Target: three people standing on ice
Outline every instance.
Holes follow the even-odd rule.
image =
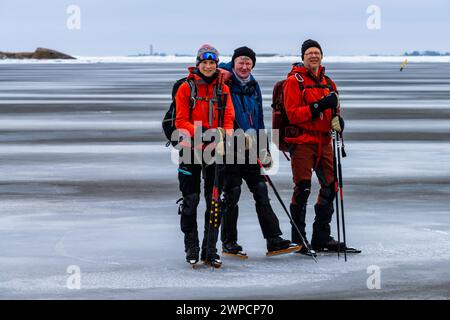
[[[189,78],[194,81],[197,93],[194,108],[189,104],[192,99],[189,83],[181,85],[176,95],[176,128],[187,130],[192,138],[197,130],[204,133],[209,129],[214,129],[220,132],[219,136],[223,138],[226,131],[230,137],[233,129],[241,129],[246,148],[240,155],[235,153],[233,164],[224,164],[221,174],[225,201],[221,204],[223,216],[221,236],[223,253],[245,257],[245,253],[237,241],[238,202],[240,198],[242,180],[245,180],[254,198],[256,211],[263,235],[266,240],[268,252],[292,252],[307,253],[301,239],[296,231],[292,229],[292,242],[282,238],[278,220],[270,204],[267,187],[261,174],[260,165],[248,161],[249,148],[253,145],[258,148],[258,154],[265,166],[270,167],[272,160],[266,145],[246,134],[248,130],[264,130],[261,89],[251,73],[256,61],[256,55],[250,48],[244,47],[236,49],[230,63],[218,65],[218,51],[210,45],[204,45],[198,51],[196,68],[190,68]],[[322,53],[320,45],[312,40],[306,40],[302,47],[302,58],[305,65],[295,64],[289,75],[283,90],[285,107],[290,124],[294,129],[286,140],[291,145],[292,169],[295,186],[290,208],[292,217],[306,239],[305,226],[306,204],[311,189],[311,171],[315,171],[321,185],[320,195],[315,207],[316,216],[313,228],[312,244],[315,249],[335,250],[344,248],[343,244],[339,244],[330,236],[330,224],[333,211],[333,200],[335,195],[330,133],[332,129],[339,132],[343,129],[343,121],[339,115],[339,101],[335,84],[323,74],[325,70],[321,65]],[[205,183],[205,198],[206,202],[205,225],[201,254],[201,259],[220,267],[221,262],[216,247],[218,228],[210,229],[210,207],[215,165],[202,163],[198,164],[188,164],[180,162],[178,175],[183,201],[180,207],[181,227],[184,234],[184,239],[187,262],[197,263],[200,250],[197,229],[196,217],[200,196],[200,177],[202,170]],[[211,120],[211,107],[215,120],[219,119],[215,94],[219,86],[226,95],[228,100],[224,103],[223,124]],[[237,157],[244,155],[245,164],[237,164]],[[219,141],[220,149],[224,149],[223,141]],[[304,83],[299,85],[300,77]]]

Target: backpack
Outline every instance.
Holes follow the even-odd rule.
[[[162,123],[162,128],[167,139],[166,148],[171,144],[175,147],[179,141],[179,136],[175,135],[172,137],[173,132],[176,130],[175,124],[176,114],[176,100],[175,98],[178,90],[181,85],[186,82],[189,84],[190,90],[190,116],[192,111],[195,106],[195,102],[197,97],[197,89],[195,84],[193,80],[184,77],[184,78],[177,80],[173,86],[172,91],[172,101],[169,108],[164,117]],[[174,138],[174,140],[171,139]]]
[[[290,144],[285,142],[286,130],[291,126],[285,110],[284,103],[284,96],[283,92],[284,86],[286,79],[277,82],[274,87],[273,91],[272,100],[272,129],[279,129],[279,141],[272,140],[281,152],[290,152]],[[301,93],[307,88],[328,88],[331,92],[332,88],[331,79],[325,75],[327,85],[311,85],[305,86],[303,83],[303,79],[298,72],[295,76],[298,81]],[[274,135],[271,136],[274,138]]]

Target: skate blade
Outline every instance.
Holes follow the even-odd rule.
[[[303,253],[299,252],[295,252],[298,256],[303,257],[315,257],[315,258],[317,257],[317,253],[316,252],[312,250],[310,254],[310,252]]]
[[[343,254],[352,255],[356,255],[362,253],[362,251],[360,250],[347,250],[346,252],[342,251],[339,252],[340,255],[345,255]],[[323,251],[317,251],[316,250],[317,254],[324,256],[329,255],[336,255],[339,253],[336,251],[332,251],[327,250]]]
[[[216,263],[204,261],[203,264],[206,266],[216,269],[221,268],[222,264],[223,263]]]
[[[248,257],[246,253],[242,252],[240,252],[236,254],[226,252],[222,251],[222,255],[236,258],[243,259],[243,260],[248,259]]]
[[[301,248],[300,244],[295,246],[292,246],[285,249],[280,250],[272,251],[266,253],[266,256],[273,256],[278,255],[285,254],[300,250]]]

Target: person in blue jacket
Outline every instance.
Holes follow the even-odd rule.
[[[278,219],[270,204],[267,186],[257,163],[252,164],[249,160],[249,149],[254,145],[259,146],[258,140],[252,143],[251,135],[245,133],[245,151],[235,156],[235,163],[226,165],[224,192],[225,206],[221,229],[221,240],[224,254],[247,256],[241,245],[237,244],[237,223],[239,211],[238,204],[241,192],[242,179],[245,181],[254,198],[258,220],[264,237],[266,239],[268,252],[286,253],[296,250],[300,247],[280,237],[281,233]],[[245,132],[256,131],[265,129],[263,115],[262,94],[258,83],[251,73],[256,63],[256,53],[248,47],[239,47],[234,52],[231,62],[219,64],[219,68],[229,71],[232,75],[228,83],[235,111],[235,124],[234,129],[241,129]],[[272,160],[267,148],[260,148],[259,156],[265,167],[271,167]],[[245,163],[240,165],[243,161],[238,162],[236,157],[245,156]]]

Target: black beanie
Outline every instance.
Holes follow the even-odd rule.
[[[315,47],[319,49],[323,57],[323,53],[320,44],[316,41],[311,39],[307,39],[309,40],[304,41],[301,48],[302,60],[304,60],[304,55],[306,51],[310,48]]]
[[[232,65],[234,68],[234,60],[238,57],[242,56],[246,56],[250,58],[251,59],[253,63],[253,67],[255,66],[256,62],[256,56],[255,52],[251,49],[245,46],[235,49],[234,53],[232,57]]]

